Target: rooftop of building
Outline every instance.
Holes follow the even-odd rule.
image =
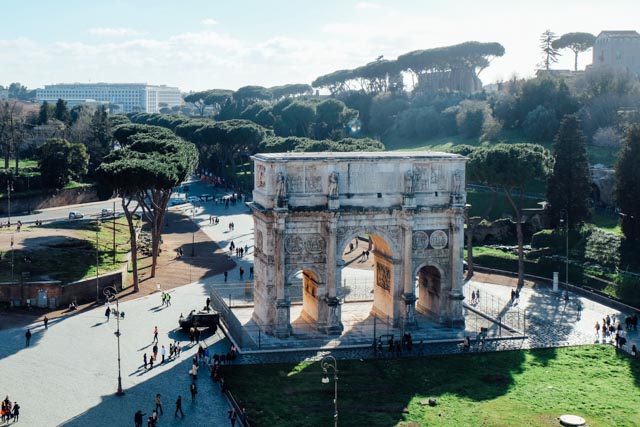
[[[627,30],[613,31],[606,30],[608,31],[601,31],[597,38],[634,38],[640,38],[640,34],[634,30]]]

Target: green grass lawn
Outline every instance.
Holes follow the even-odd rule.
[[[594,213],[591,219],[591,223],[604,231],[617,234],[622,235],[622,229],[621,231],[620,221],[618,216],[604,215],[605,214]]]
[[[583,416],[590,427],[607,426],[640,426],[640,363],[610,346],[587,346],[583,347],[490,353],[478,353],[395,360],[338,361],[339,381],[338,387],[339,425],[354,426],[558,426],[557,416],[568,413]],[[331,384],[321,384],[322,372],[318,362],[301,362],[300,364],[244,365],[225,367],[225,376],[235,397],[246,407],[253,426],[332,426],[334,384],[331,376]],[[420,403],[429,398],[437,399],[437,406],[431,407]]]
[[[98,254],[98,268],[100,274],[119,269],[130,249],[129,242],[129,233],[125,217],[116,219],[115,250],[115,262],[114,264],[113,227],[113,221],[107,220],[99,225],[94,221],[61,221],[40,226],[44,228],[76,230],[74,236],[63,241],[48,243],[42,243],[42,237],[33,238],[38,241],[30,244],[28,237],[25,241],[27,248],[13,251],[8,250],[0,252],[0,281],[6,281],[11,280],[11,265],[13,260],[14,277],[20,277],[22,272],[28,272],[32,279],[43,277],[68,282],[96,276],[96,242],[99,249]]]
[[[21,170],[24,169],[37,169],[38,167],[38,163],[36,159],[20,159],[19,162],[19,167]],[[9,162],[10,168],[13,169],[15,168],[15,159],[11,158]],[[0,165],[2,165],[3,170],[4,168],[5,162],[5,158],[2,156],[0,156]]]

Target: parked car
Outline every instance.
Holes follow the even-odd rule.
[[[101,217],[110,217],[114,215],[114,211],[111,209],[102,209],[101,213]]]
[[[169,204],[171,205],[169,206],[174,206],[187,203],[187,200],[183,198],[171,198]]]
[[[69,220],[81,219],[85,216],[81,213],[76,211],[71,211],[68,216]]]
[[[193,310],[185,317],[180,317],[179,321],[179,325],[183,330],[188,331],[192,327],[210,327],[213,333],[217,332],[217,328],[219,323],[219,313],[212,310],[210,311],[200,311]]]
[[[200,202],[200,198],[196,196],[190,196],[187,198],[187,202],[192,203],[196,203]]]

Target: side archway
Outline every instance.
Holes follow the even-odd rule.
[[[439,268],[433,265],[425,265],[418,269],[415,276],[416,280],[417,311],[423,314],[438,317],[440,314],[441,305],[444,297],[442,287],[443,275]]]

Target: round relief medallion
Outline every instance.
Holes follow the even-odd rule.
[[[446,247],[448,242],[448,238],[446,233],[442,230],[436,230],[431,234],[430,239],[430,243],[432,248],[437,249],[442,249]]]
[[[415,251],[422,251],[426,250],[429,244],[429,236],[426,232],[422,231],[418,231],[413,233],[412,240],[412,249]]]
[[[286,252],[290,254],[301,254],[304,248],[303,243],[303,239],[299,236],[287,236],[284,243]]]

